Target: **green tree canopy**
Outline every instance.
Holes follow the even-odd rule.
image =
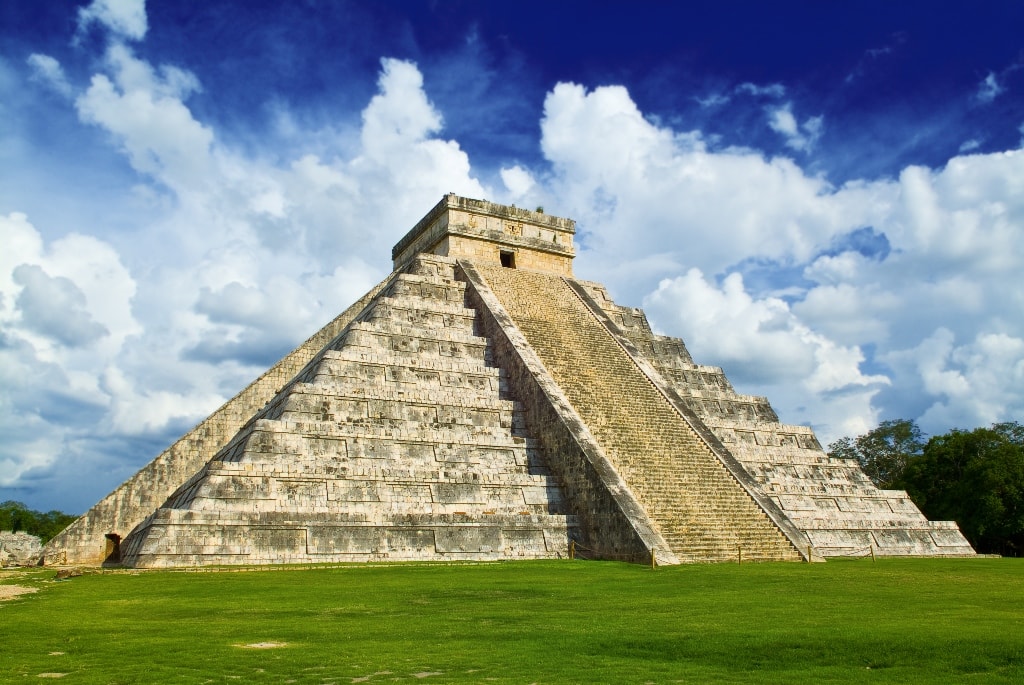
[[[54,510],[45,513],[30,509],[23,503],[11,500],[0,503],[0,531],[25,532],[40,537],[43,543],[55,536],[78,517]]]
[[[1018,556],[1024,552],[1024,427],[1015,421],[969,431],[954,430],[949,433],[931,438],[920,457],[911,461],[896,485],[905,488],[923,513],[930,519],[956,520],[965,536],[979,552]]]
[[[881,488],[890,488],[896,486],[910,461],[921,455],[924,444],[922,432],[913,420],[898,419],[885,421],[869,432],[854,439],[844,437],[830,444],[828,448],[828,455],[837,458],[853,459],[858,462],[865,473],[875,485]]]

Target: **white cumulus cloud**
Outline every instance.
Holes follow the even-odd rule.
[[[137,41],[143,39],[148,29],[148,23],[145,7],[145,0],[93,0],[88,6],[80,8],[78,12],[78,27],[80,32],[86,31],[92,24],[96,23],[101,25],[115,36]]]
[[[954,332],[941,326],[914,347],[890,352],[885,359],[892,367],[920,377],[918,389],[925,408],[918,421],[926,431],[940,432],[952,427],[967,429],[1001,421],[1018,420],[1024,411],[1024,399],[1018,389],[1024,381],[1024,338],[1004,333],[980,333],[973,337],[960,340]]]
[[[837,187],[805,172],[794,161],[743,150],[709,151],[699,144],[701,136],[658,125],[643,115],[624,88],[604,87],[589,91],[575,84],[559,84],[547,95],[541,145],[554,170],[549,191],[578,223],[580,250],[575,270],[584,277],[606,282],[620,303],[644,303],[655,326],[688,342],[698,362],[722,365],[740,391],[768,394],[785,422],[814,422],[826,440],[867,430],[881,418],[926,416],[930,429],[968,415],[975,425],[1018,417],[1024,392],[1016,379],[1015,340],[1024,339],[1024,244],[1018,239],[1024,220],[1024,151],[956,156],[940,169],[909,166],[895,179],[859,180]],[[813,137],[817,124],[800,124],[794,115],[779,122],[784,134]],[[941,358],[924,342],[940,328],[954,336]],[[980,391],[981,371],[989,361],[1001,372],[986,375],[987,390]],[[909,362],[930,356],[942,360],[928,367]],[[965,399],[984,398],[985,411]],[[873,236],[874,243],[857,242],[857,235]]]
[[[1004,92],[1005,88],[1000,84],[995,73],[990,72],[980,83],[976,94],[976,98],[983,103],[987,103],[991,102],[997,97]]]
[[[0,428],[6,436],[0,451],[7,486],[15,482],[21,474],[53,464],[69,440],[86,426],[95,430],[95,408],[109,404],[111,398],[98,387],[98,373],[117,360],[126,339],[141,330],[130,309],[136,283],[112,246],[91,236],[72,234],[47,242],[23,214],[0,215],[0,237],[5,248],[0,254],[0,363],[3,393],[0,397]]]
[[[21,264],[12,271],[13,281],[23,288],[14,303],[21,314],[21,319],[24,325],[35,332],[52,338],[69,347],[77,347],[86,345],[109,333],[105,327],[93,320],[86,308],[85,294],[70,279],[61,276],[55,277],[48,275],[39,265]]]
[[[798,123],[792,111],[792,103],[787,103],[780,107],[766,109],[769,117],[769,126],[786,139],[786,145],[795,150],[806,152],[811,150],[823,132],[824,122],[823,116],[811,117],[807,119],[802,123]]]
[[[828,430],[838,432],[846,427],[851,396],[860,397],[861,413],[870,412],[870,399],[876,387],[890,383],[886,376],[864,374],[859,367],[865,359],[859,347],[843,345],[812,329],[793,313],[785,301],[772,297],[755,298],[746,289],[739,273],[730,274],[720,285],[711,284],[698,269],[691,269],[684,276],[663,280],[657,289],[644,299],[644,308],[659,325],[684,338],[696,361],[708,360],[725,368],[726,372],[768,393],[769,397],[789,403],[802,397],[816,397],[815,416]]]
[[[765,96],[775,98],[780,98],[785,96],[786,90],[784,85],[780,83],[774,83],[763,86],[749,82],[745,82],[740,84],[735,88],[735,92],[757,96]]]
[[[509,192],[512,198],[517,200],[525,196],[537,185],[530,172],[516,164],[515,166],[500,169],[500,174],[502,181]]]
[[[94,75],[88,89],[77,100],[78,113],[84,121],[102,126],[119,140],[133,167],[138,171],[158,179],[176,191],[206,186],[215,170],[210,151],[215,137],[209,128],[196,121],[182,99],[195,89],[195,79],[178,70],[164,69],[160,75],[148,64],[138,59],[124,46],[114,45],[107,54],[115,80],[102,73]]]
[[[55,92],[65,97],[70,97],[72,93],[72,88],[59,61],[49,55],[34,53],[27,58],[27,62],[32,69],[32,78],[45,84]]]
[[[589,92],[577,84],[559,84],[548,94],[542,125],[542,149],[556,171],[550,189],[563,211],[579,220],[583,244],[591,250],[581,263],[594,263],[594,278],[641,281],[653,287],[659,278],[682,270],[684,265],[696,266],[706,273],[715,273],[747,256],[785,261],[809,259],[839,232],[871,222],[871,201],[879,189],[870,183],[849,189],[838,203],[832,200],[832,189],[824,180],[806,175],[793,161],[785,158],[765,159],[763,155],[750,150],[707,151],[698,136],[658,126],[644,117],[623,87],[601,87]],[[659,271],[639,267],[657,257]]]
[[[739,392],[768,395],[783,421],[814,423],[824,441],[865,431],[882,418],[920,418],[927,431],[1019,418],[1024,408],[1024,280],[1024,151],[961,155],[936,168],[910,165],[892,178],[860,179],[836,186],[791,158],[730,146],[690,124],[641,110],[625,87],[558,83],[547,94],[540,124],[542,161],[498,161],[481,176],[460,143],[445,134],[445,117],[429,96],[431,82],[413,62],[382,58],[375,93],[343,124],[311,127],[287,102],[274,100],[272,134],[289,145],[234,147],[237,136],[193,106],[204,84],[186,68],[150,61],[141,42],[148,28],[143,2],[95,1],[80,11],[80,32],[99,28],[106,43],[89,79],[77,79],[54,58],[34,53],[22,69],[69,101],[97,147],[105,140],[125,161],[118,191],[133,199],[118,210],[57,226],[13,211],[0,221],[0,485],[69,494],[67,509],[88,506],[387,274],[389,248],[446,192],[519,203],[578,220],[576,274],[606,283],[618,303],[645,306],[655,328],[684,338],[699,363],[721,364]],[[797,116],[784,85],[743,83],[702,104],[764,117],[793,152],[813,152],[824,131],[824,118]],[[1003,71],[985,92],[999,95]],[[48,197],[75,191],[55,183]],[[480,178],[500,178],[500,188],[489,188]]]
[[[0,405],[7,423],[0,458],[9,488],[44,482],[56,489],[78,470],[111,458],[126,475],[154,456],[153,440],[162,444],[204,416],[359,297],[388,272],[389,247],[447,191],[485,198],[490,192],[472,175],[469,159],[456,142],[438,137],[444,120],[425,94],[422,74],[413,62],[382,59],[378,92],[364,108],[358,147],[347,159],[310,150],[278,162],[227,145],[190,109],[188,98],[202,89],[196,76],[174,65],[154,65],[118,40],[144,34],[117,3],[90,6],[89,20],[117,27],[98,70],[84,87],[71,85],[80,122],[104,132],[137,173],[131,192],[143,202],[130,231],[112,234],[112,243],[73,231],[47,241],[22,213],[0,219],[4,248],[0,253],[0,357],[8,375]],[[63,73],[56,62],[38,58],[29,66],[52,82]],[[84,507],[104,492],[88,492],[71,508]],[[51,396],[49,388],[62,388],[59,399]],[[52,469],[63,454],[61,473]],[[344,148],[327,140],[324,149]]]

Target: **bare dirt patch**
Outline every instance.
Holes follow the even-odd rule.
[[[0,601],[8,600],[23,594],[28,594],[37,592],[39,588],[14,585],[0,585]]]
[[[284,647],[288,643],[278,642],[260,642],[256,643],[252,643],[241,645],[235,645],[236,647],[254,649],[268,649]]]

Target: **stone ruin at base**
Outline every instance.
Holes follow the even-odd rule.
[[[565,557],[572,546],[592,557],[666,563],[747,560],[796,560],[853,554],[960,556],[974,553],[953,522],[928,522],[903,491],[876,489],[854,461],[829,458],[808,427],[781,424],[766,399],[736,393],[720,368],[695,363],[681,340],[652,333],[642,310],[617,305],[599,283],[576,280],[572,273],[574,221],[448,194],[393,248],[394,271],[371,291],[101,501],[45,546],[44,562],[162,567],[214,564],[272,564],[388,560],[486,560]]]
[[[0,567],[35,565],[43,552],[40,537],[23,532],[0,531]]]

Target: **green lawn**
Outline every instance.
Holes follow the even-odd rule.
[[[0,582],[39,586],[39,592],[0,603],[0,682],[34,682],[63,673],[62,683],[282,683],[493,682],[497,683],[834,682],[1024,682],[1024,561],[1007,559],[929,560],[835,560],[826,564],[699,565],[656,569],[610,562],[563,561],[452,565],[400,564],[241,572],[127,572],[87,575],[55,583],[52,570],[19,571]],[[284,643],[271,649],[244,647],[256,643]]]

